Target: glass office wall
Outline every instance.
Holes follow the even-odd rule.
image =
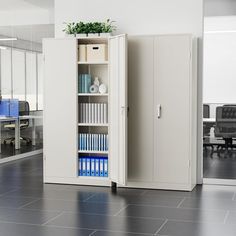
[[[15,98],[21,100],[27,100],[30,106],[30,110],[33,111],[42,110],[43,108],[42,84],[43,80],[42,65],[42,53],[10,48],[6,47],[8,48],[0,50],[0,62],[1,72],[0,70],[1,84],[0,82],[1,87],[2,97],[5,98]]]

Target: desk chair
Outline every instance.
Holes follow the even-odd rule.
[[[235,138],[236,136],[236,106],[232,105],[233,106],[226,105],[228,106],[224,106],[218,107],[216,109],[216,118],[215,135],[216,137],[220,137],[224,140],[224,144],[219,144],[218,147],[219,148],[221,147],[226,149],[228,151],[229,146],[231,148],[236,147],[236,145],[233,145],[233,138]]]
[[[29,115],[30,110],[29,105],[30,104],[26,101],[19,101],[19,116]],[[29,120],[27,119],[25,120],[21,120],[20,123],[20,130],[23,130],[29,127]],[[15,123],[9,123],[5,125],[4,124],[4,128],[11,130],[15,130]],[[8,140],[12,146],[15,140],[15,137],[11,137],[4,140],[4,144],[6,144]],[[20,140],[26,141],[27,144],[29,144],[31,143],[31,139],[26,137],[22,137],[21,135]]]
[[[203,146],[204,148],[209,147],[214,148],[213,145],[208,142],[207,143],[207,139],[209,139],[210,133],[211,127],[212,129],[212,124],[207,123],[203,123]],[[204,104],[203,107],[203,118],[210,118],[210,106],[206,104]]]

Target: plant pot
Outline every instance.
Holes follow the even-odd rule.
[[[65,34],[65,37],[70,38],[74,38],[76,36],[73,34]]]
[[[100,37],[108,37],[112,35],[111,33],[100,33]]]
[[[93,38],[98,37],[99,37],[99,34],[97,33],[90,33],[89,32],[88,37],[95,37]]]
[[[76,34],[76,38],[86,38],[87,36],[87,34],[83,33],[79,33],[81,34]]]

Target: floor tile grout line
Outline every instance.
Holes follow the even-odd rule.
[[[177,208],[181,208],[180,207],[185,200],[187,198],[184,197],[179,203],[177,206]]]
[[[228,219],[230,212],[229,210],[228,210],[225,215],[223,222],[223,224],[226,224],[227,219]]]
[[[94,235],[97,231],[98,230],[94,230],[91,234],[88,235],[90,236]]]
[[[165,220],[159,228],[154,234],[155,235],[157,235],[162,229],[168,221],[168,219],[165,219]]]
[[[50,219],[42,224],[40,225],[45,226],[50,222],[56,219],[61,216],[66,212],[63,211],[61,212],[56,216]]]
[[[117,213],[114,214],[114,216],[117,216],[130,205],[128,204],[126,205],[120,209]]]
[[[82,201],[82,202],[86,202],[90,199],[94,197],[96,194],[95,192],[93,195],[92,193],[89,197]]]
[[[13,189],[2,194],[0,194],[0,198],[6,195],[19,189],[20,188],[15,188],[17,189]]]
[[[27,206],[33,203],[39,201],[37,200],[41,200],[38,198],[36,199],[35,199],[17,208],[17,210],[22,209]]]
[[[154,236],[154,234],[150,233],[133,232],[127,231],[114,230],[102,229],[95,229],[83,227],[77,227],[65,226],[61,226],[50,224],[52,225],[46,225],[44,226],[51,227],[61,228],[74,229],[80,229],[91,230],[100,231],[109,232],[124,233],[139,235],[139,234],[141,235]]]

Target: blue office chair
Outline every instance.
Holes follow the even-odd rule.
[[[29,115],[30,110],[29,103],[26,101],[19,101],[19,116]],[[20,130],[23,130],[28,128],[29,126],[29,120],[27,119],[25,120],[21,120],[20,123]],[[11,130],[15,130],[15,123],[14,123],[11,122],[5,125],[4,124],[4,128]],[[4,144],[5,144],[9,141],[12,146],[15,140],[15,137],[11,137],[4,140]],[[29,144],[33,141],[31,139],[27,137],[22,137],[21,135],[20,140],[24,141],[28,144]]]

